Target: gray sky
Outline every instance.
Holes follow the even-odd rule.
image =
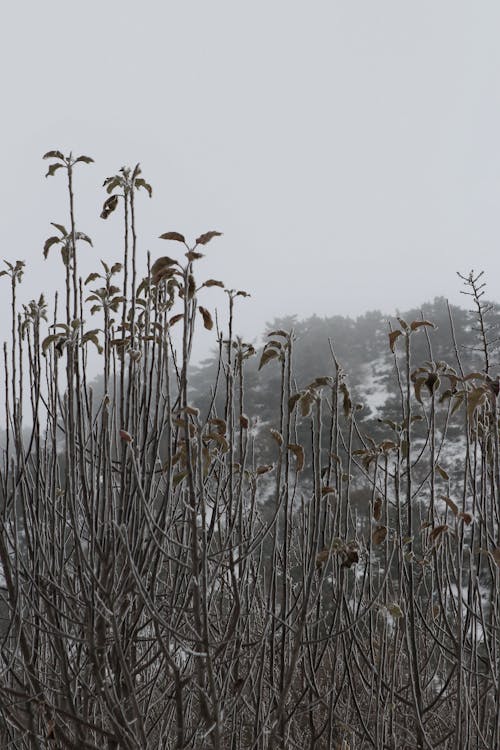
[[[27,260],[28,268],[21,296],[26,301],[43,291],[50,295],[64,277],[56,249],[45,262],[41,251],[52,221],[68,223],[64,180],[59,176],[45,180],[42,153],[52,148],[89,154],[97,164],[81,168],[76,179],[78,225],[94,239],[95,248],[80,250],[81,273],[96,269],[98,259],[116,260],[120,257],[121,223],[117,214],[105,222],[98,218],[103,199],[102,180],[123,165],[139,161],[155,192],[151,202],[144,193],[139,201],[138,218],[141,254],[149,248],[154,259],[175,249],[156,238],[167,230],[181,231],[190,239],[211,228],[225,233],[209,245],[198,272],[251,292],[253,299],[241,301],[236,328],[248,339],[259,337],[266,322],[281,314],[356,315],[375,307],[389,313],[442,295],[463,303],[455,271],[486,270],[490,297],[498,299],[500,220],[500,3],[491,1],[410,0],[254,0],[247,2],[228,0],[161,2],[39,0],[9,4],[4,8],[0,38],[3,178],[1,182],[0,257]],[[224,307],[225,295],[214,289],[204,304]],[[3,321],[7,283],[3,278],[0,300]]]

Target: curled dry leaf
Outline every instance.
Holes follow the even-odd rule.
[[[330,486],[323,486],[321,489],[321,494],[323,497],[332,494],[336,494],[336,490],[334,487]]]
[[[172,265],[164,264],[165,265],[158,264],[155,269],[152,273],[151,280],[154,285],[158,285],[162,280],[166,280],[170,279],[174,276],[179,273]]]
[[[45,173],[45,177],[52,176],[54,175],[56,171],[64,166],[63,164],[55,163],[50,165],[46,174]]]
[[[270,348],[265,348],[262,354],[261,359],[259,365],[259,370],[264,366],[270,361],[280,356],[280,352],[273,348],[269,347]]]
[[[80,155],[75,161],[75,165],[77,163],[82,162],[87,164],[94,163],[94,159],[88,156],[84,155]]]
[[[387,453],[392,450],[394,450],[397,448],[397,444],[393,441],[389,440],[383,440],[380,444],[380,449],[381,449],[383,453]]]
[[[463,381],[468,381],[476,379],[482,380],[486,379],[484,373],[476,372],[472,372],[463,377]]]
[[[122,440],[127,443],[132,443],[133,439],[129,432],[123,429],[120,429],[119,433]]]
[[[112,195],[104,202],[102,211],[100,215],[101,219],[107,219],[111,213],[115,210],[118,204],[118,195]]]
[[[173,231],[169,232],[166,232],[159,236],[160,239],[176,241],[180,242],[185,243],[185,239],[183,235],[177,232]]]
[[[196,407],[192,407],[188,405],[189,406],[187,406],[180,410],[179,414],[184,413],[194,417],[198,417],[200,413],[200,409]]]
[[[241,414],[239,418],[239,422],[242,429],[248,429],[249,425],[249,419],[247,415],[243,414]]]
[[[387,536],[387,527],[382,525],[377,525],[374,529],[372,533],[372,540],[375,545],[382,544],[385,540]]]
[[[52,227],[53,226],[60,231],[63,236],[65,237],[69,234],[68,233],[64,225],[59,224],[54,222],[51,222]]]
[[[422,377],[421,377],[414,380],[414,391],[416,400],[421,404],[423,403],[422,400],[421,392],[422,388],[426,381],[426,378]]]
[[[352,409],[352,402],[350,396],[349,391],[345,383],[341,383],[340,389],[343,394],[343,412],[345,417],[347,418],[350,416]]]
[[[226,421],[220,418],[212,418],[209,420],[209,424],[214,426],[217,431],[218,432],[223,435],[225,435],[227,430],[227,426]]]
[[[432,322],[425,320],[420,320],[418,321],[414,321],[410,323],[410,328],[413,332],[414,331],[423,326],[427,326],[430,327],[435,328],[435,326]]]
[[[313,405],[315,401],[315,396],[313,392],[307,390],[300,396],[300,411],[302,417],[306,417],[310,416]]]
[[[440,384],[440,379],[437,373],[433,373],[431,372],[428,376],[425,381],[425,385],[431,395],[436,392],[439,388]]]
[[[389,333],[389,341],[391,352],[395,353],[394,352],[394,349],[397,338],[401,335],[402,335],[402,331],[398,329]]]
[[[331,386],[333,382],[332,376],[322,376],[314,379],[311,383],[309,387],[312,388],[319,388],[325,386]]]
[[[206,281],[203,284],[204,287],[212,287],[216,286],[222,288],[224,288],[224,282],[213,279],[210,279]]]
[[[142,178],[139,178],[135,180],[135,187],[138,188],[143,188],[147,191],[150,198],[152,197],[152,186],[148,183]],[[139,172],[137,173],[140,173],[140,169]]]
[[[437,471],[438,475],[447,482],[450,478],[447,471],[444,470],[443,467],[438,464],[436,464],[436,469],[435,467],[434,471]]]
[[[450,509],[455,516],[458,516],[458,507],[454,501],[450,498],[446,496],[441,496],[441,498],[446,504]]]
[[[273,464],[269,465],[262,465],[258,466],[256,470],[256,474],[259,476],[269,472],[273,470],[274,466]]]
[[[177,261],[169,256],[162,256],[156,260],[153,264],[151,268],[151,275],[153,276],[163,269],[171,267],[177,265]]]
[[[295,406],[302,396],[304,392],[297,392],[290,397],[288,401],[288,407],[291,413],[294,410]]]
[[[297,472],[301,471],[304,467],[305,459],[305,455],[303,446],[296,444],[288,444],[287,448],[293,453],[296,459],[296,464],[295,468]]]
[[[274,330],[266,334],[269,337],[274,336],[278,336],[289,339],[290,334],[288,333],[282,329],[277,329],[279,330]]]
[[[209,330],[213,330],[213,320],[211,315],[209,311],[205,307],[199,306],[198,309],[202,316],[205,329]]]
[[[192,251],[188,251],[185,255],[189,262],[194,261],[203,258],[204,256],[203,254],[198,252]]]
[[[330,551],[327,547],[318,553],[316,557],[316,566],[320,568],[328,559],[330,555]]]
[[[270,433],[273,438],[278,444],[280,447],[283,443],[283,438],[280,432],[274,429],[270,429]]]
[[[443,525],[436,526],[431,532],[429,536],[430,541],[435,541],[441,537],[443,533],[447,532],[449,528],[447,524],[443,524]]]
[[[282,351],[283,349],[282,343],[276,340],[272,340],[268,342],[267,343],[265,347],[265,348],[272,347],[276,348],[278,351]]]
[[[341,554],[343,559],[341,565],[342,568],[350,568],[359,562],[359,555],[357,547],[349,543],[341,552]]]
[[[381,517],[382,511],[382,499],[379,497],[377,497],[374,503],[373,512],[373,516],[374,520],[379,521]]]
[[[225,437],[219,432],[211,432],[206,435],[206,439],[209,440],[214,441],[223,453],[229,451],[229,445]]]
[[[473,389],[468,396],[468,404],[467,409],[469,420],[473,420],[476,409],[483,405],[486,399],[486,390],[484,385]]]
[[[209,241],[215,237],[220,236],[222,236],[222,233],[217,231],[209,231],[199,236],[196,240],[196,244],[202,245],[206,245]]]
[[[65,158],[61,151],[56,150],[52,150],[45,153],[42,158],[44,159],[51,158],[56,158],[62,160],[66,159]]]
[[[500,390],[500,379],[498,375],[495,380],[487,375],[486,378],[486,385],[487,387],[495,397],[495,398],[499,396]]]
[[[47,259],[50,248],[55,244],[59,244],[61,241],[61,239],[55,236],[52,236],[47,239],[44,245],[43,251],[43,255],[45,259]],[[6,271],[3,271],[2,274],[3,275],[7,273]]]

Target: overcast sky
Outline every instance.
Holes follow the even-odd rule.
[[[192,238],[211,228],[225,233],[209,245],[198,272],[253,294],[240,304],[237,328],[248,340],[259,336],[266,322],[282,314],[357,315],[371,308],[389,313],[444,295],[454,302],[464,301],[455,271],[486,270],[490,297],[499,300],[500,250],[500,3],[492,1],[428,0],[272,0],[84,1],[11,2],[3,8],[0,36],[2,162],[0,236],[3,259],[26,259],[28,267],[20,296],[26,301],[43,291],[50,296],[64,277],[56,249],[45,262],[41,251],[52,221],[68,223],[64,180],[60,174],[45,181],[42,154],[52,148],[91,155],[97,163],[80,169],[76,178],[78,228],[93,237],[95,248],[80,250],[82,274],[95,269],[99,258],[115,261],[120,257],[121,225],[118,214],[100,221],[103,178],[138,160],[155,191],[151,202],[144,193],[137,202],[141,257],[150,249],[153,259],[174,250],[156,237],[171,229]],[[214,289],[206,305],[224,307],[225,295]],[[0,302],[5,310],[6,280],[1,279]]]

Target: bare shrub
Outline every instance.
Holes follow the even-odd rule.
[[[220,232],[206,232],[190,245],[178,231],[162,234],[171,254],[154,259],[144,280],[137,277],[136,192],[152,192],[137,166],[107,179],[102,219],[121,210],[124,243],[121,261],[102,265],[83,282],[76,268],[80,242],[92,243],[74,224],[73,168],[91,159],[52,152],[48,175],[66,173],[71,226],[57,225],[43,252],[60,247],[65,279],[63,320],[57,300],[50,310],[43,296],[19,308],[17,296],[25,264],[8,264],[3,274],[12,294],[11,341],[4,346],[5,438],[0,476],[0,546],[1,602],[0,735],[2,748],[131,750],[161,748],[315,748],[494,748],[500,746],[498,379],[493,379],[478,276],[465,277],[477,305],[485,371],[464,373],[459,356],[453,366],[432,360],[432,321],[403,321],[388,336],[400,387],[400,419],[385,423],[386,437],[376,442],[360,428],[346,376],[331,350],[331,370],[295,387],[292,331],[273,331],[260,357],[260,368],[278,368],[280,419],[264,435],[245,396],[245,367],[256,351],[232,333],[235,304],[246,292],[224,289],[223,281],[197,278],[197,260]],[[202,305],[204,288],[216,286],[227,292],[229,323],[227,335],[217,331],[219,362],[208,412],[190,402],[190,356],[196,324],[214,328],[212,311]],[[450,474],[443,459],[449,424],[462,424],[461,474]],[[102,362],[102,394],[89,384],[88,347],[96,347]],[[412,362],[412,343],[416,337],[428,336],[429,362]],[[273,461],[259,464],[259,440],[271,440]],[[182,334],[179,348],[171,341],[174,325]],[[84,321],[94,316],[100,321],[93,329]]]

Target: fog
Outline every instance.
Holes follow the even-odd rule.
[[[100,258],[117,261],[121,253],[122,227],[118,212],[105,222],[98,217],[104,200],[103,179],[124,165],[139,162],[154,191],[151,201],[144,192],[136,202],[141,263],[174,250],[157,236],[172,229],[191,239],[212,228],[225,234],[208,245],[198,273],[252,293],[238,305],[237,329],[247,340],[258,339],[266,322],[279,315],[357,315],[371,308],[392,313],[442,295],[463,304],[456,271],[485,270],[491,298],[498,298],[496,282],[499,274],[500,114],[500,6],[494,2],[363,0],[303,2],[276,0],[138,3],[129,0],[77,3],[54,1],[11,4],[4,11],[1,35],[2,103],[1,257],[28,263],[19,299],[27,301],[44,291],[49,298],[65,276],[57,249],[43,260],[42,245],[51,232],[50,221],[69,224],[65,183],[61,173],[46,180],[42,153],[54,148],[91,155],[96,164],[79,168],[75,181],[78,228],[91,236],[95,246],[78,251],[82,275],[94,270]],[[222,322],[227,299],[221,290],[210,290],[203,304],[219,309]],[[8,281],[0,278],[1,317],[7,321]],[[206,352],[213,338],[205,334],[197,354]]]

